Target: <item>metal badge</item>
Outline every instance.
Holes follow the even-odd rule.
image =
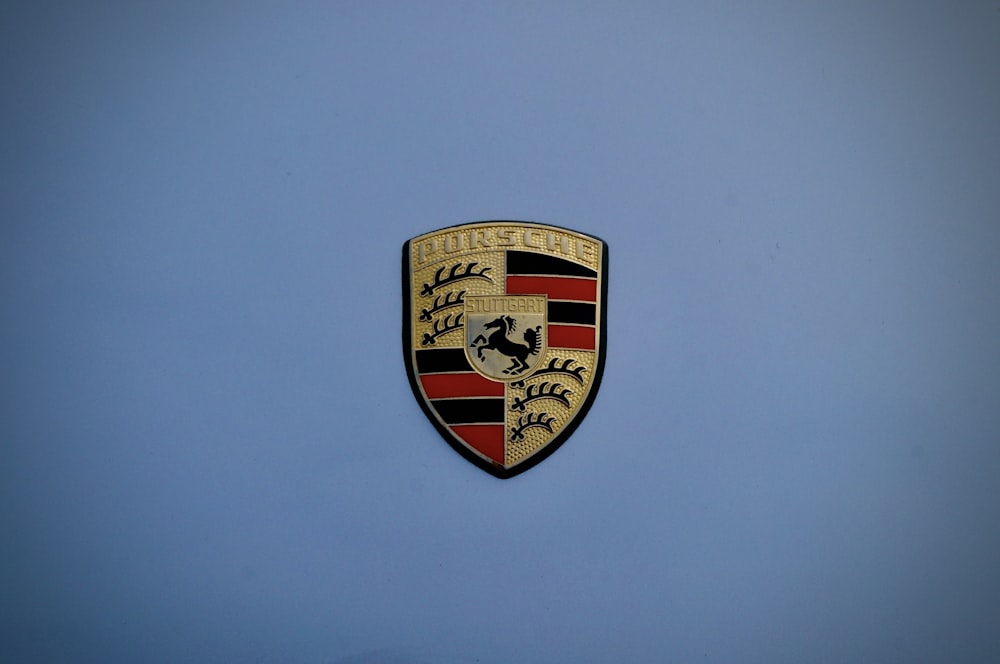
[[[438,230],[409,240],[403,247],[403,343],[406,366],[412,389],[424,412],[445,439],[468,460],[499,478],[509,478],[541,462],[569,437],[587,413],[598,391],[606,349],[607,247],[601,239],[563,228],[530,222],[494,221],[471,223]]]

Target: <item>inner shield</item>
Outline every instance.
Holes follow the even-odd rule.
[[[532,373],[539,364],[547,349],[547,296],[542,295],[467,296],[465,300],[466,341],[465,352],[472,367],[480,374],[494,380],[511,381],[522,379]]]

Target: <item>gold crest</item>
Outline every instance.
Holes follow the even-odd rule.
[[[407,242],[403,249],[403,344],[407,370],[415,396],[426,414],[445,439],[466,458],[500,478],[508,478],[540,462],[566,440],[583,418],[595,398],[603,369],[606,344],[607,246],[598,238],[562,228],[530,222],[500,221],[464,224],[422,235]]]

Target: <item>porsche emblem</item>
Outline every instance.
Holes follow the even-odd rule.
[[[601,239],[562,228],[530,222],[497,221],[464,224],[421,235],[403,244],[403,343],[406,366],[413,392],[426,415],[452,447],[481,468],[501,478],[511,477],[541,462],[570,436],[591,406],[600,382],[605,357],[607,248]]]

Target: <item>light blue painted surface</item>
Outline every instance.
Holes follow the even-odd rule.
[[[395,662],[986,662],[1000,657],[1000,123],[1000,7],[995,3],[561,3],[106,3],[7,4],[0,12],[3,142],[0,163],[0,655],[3,661]],[[399,250],[407,238],[448,224],[495,218],[536,220],[599,235],[611,246],[609,355],[601,395],[576,435],[543,465],[504,483],[465,462],[440,439],[412,399],[399,351]]]

